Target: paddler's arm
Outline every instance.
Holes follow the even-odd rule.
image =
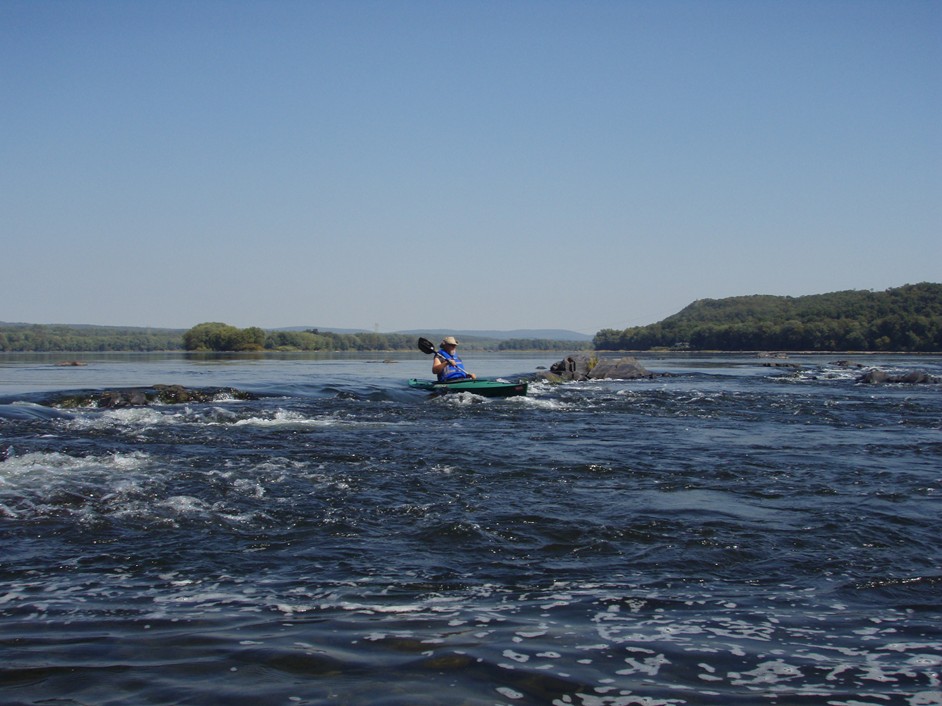
[[[435,353],[432,369],[433,374],[438,375],[448,363],[439,353]]]

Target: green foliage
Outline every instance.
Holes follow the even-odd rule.
[[[276,331],[268,334],[265,341],[266,350],[287,351],[309,351],[324,350],[328,348],[328,337],[320,335],[316,332],[308,331],[299,332],[295,331]]]
[[[38,325],[32,324],[0,324],[0,352],[136,352],[180,350],[183,346],[180,330],[168,329],[130,328],[94,326]]]
[[[823,351],[846,350],[875,351],[888,350],[921,352],[942,351],[942,284],[922,283],[879,292],[865,291],[845,291],[793,298],[764,295],[698,300],[679,312],[655,324],[622,330],[604,329],[596,334],[592,342],[599,350],[645,350],[653,348],[679,348],[725,350],[794,350]]]
[[[497,346],[497,350],[502,351],[560,351],[589,350],[593,345],[589,342],[565,341],[539,338],[533,339],[521,339],[519,338],[500,341]]]
[[[281,331],[271,332],[267,335],[264,346],[266,350],[287,351],[409,351],[416,350],[416,338],[410,335],[369,333],[342,334],[311,330],[302,332],[290,331]]]
[[[416,337],[412,335],[367,333],[341,334],[313,329],[304,331],[265,331],[257,326],[241,329],[221,322],[205,322],[186,330],[56,325],[11,324],[0,323],[0,352],[70,352],[173,351],[177,350],[230,352],[251,351],[327,351],[331,352],[416,351]],[[477,342],[463,341],[464,350],[480,350],[492,348],[495,341]]]
[[[227,324],[215,322],[209,322],[196,325],[183,334],[183,341],[185,349],[189,351],[255,351],[264,349],[266,334],[262,329],[255,327],[240,329]]]

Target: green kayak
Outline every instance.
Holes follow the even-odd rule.
[[[505,397],[526,395],[528,384],[524,382],[505,382],[490,380],[461,380],[448,383],[426,380],[410,379],[408,383],[410,387],[438,394],[443,394],[451,392],[467,392],[486,397]]]

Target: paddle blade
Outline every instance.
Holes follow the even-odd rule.
[[[432,342],[425,338],[420,337],[418,340],[418,347],[423,353],[427,354],[431,354],[436,352],[436,347]]]

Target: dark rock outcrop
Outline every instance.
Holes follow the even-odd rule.
[[[785,368],[797,370],[801,369],[803,367],[800,363],[775,360],[776,361],[767,361],[760,364],[764,367],[781,368]]]
[[[652,378],[656,375],[648,371],[633,357],[623,357],[616,359],[599,361],[597,365],[590,370],[589,375],[589,379],[637,379]]]
[[[595,354],[572,354],[552,365],[549,370],[538,373],[539,377],[555,382],[576,381],[592,379],[631,379],[654,378],[656,374],[649,372],[634,357],[624,357],[616,359],[600,359]]]
[[[128,390],[114,390],[104,391],[98,394],[94,401],[94,406],[106,408],[112,408],[138,406],[145,406],[149,403],[147,395],[143,390],[135,389]]]
[[[792,362],[788,362],[788,354],[784,352],[759,352],[756,357],[764,360],[762,367],[785,368],[798,370],[802,367],[800,363]]]
[[[898,375],[893,375],[884,370],[874,368],[869,370],[857,378],[857,382],[873,384],[888,383],[915,384],[938,384],[942,383],[942,378],[930,374],[925,371],[917,370]]]

